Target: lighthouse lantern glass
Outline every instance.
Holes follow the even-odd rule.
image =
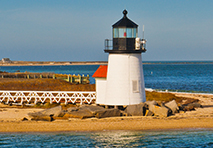
[[[126,36],[126,28],[121,28],[117,29],[119,30],[119,38],[125,38]]]
[[[136,38],[137,36],[137,28],[113,28],[113,38]]]
[[[119,36],[118,28],[114,28],[113,31],[113,38],[118,38]]]

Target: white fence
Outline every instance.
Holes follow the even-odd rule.
[[[10,104],[8,103],[24,104],[33,104],[49,102],[50,104],[55,103],[66,103],[64,104],[73,103],[78,103],[82,104],[85,103],[90,104],[95,102],[96,98],[96,92],[92,92],[88,91],[89,92],[79,91],[78,92],[72,91],[1,91],[0,89],[0,103],[5,102],[3,103]]]

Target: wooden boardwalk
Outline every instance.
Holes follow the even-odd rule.
[[[18,79],[22,78],[29,79],[39,79],[43,78],[54,79],[59,79],[75,84],[88,84],[90,83],[89,79],[89,75],[86,76],[82,75],[77,75],[63,74],[47,73],[29,73],[27,72],[23,73],[19,72],[13,73],[1,72],[0,74],[0,78],[5,78],[3,79],[10,78],[14,78]]]

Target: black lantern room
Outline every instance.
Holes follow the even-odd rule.
[[[132,21],[127,17],[127,10],[124,10],[123,13],[123,18],[121,19],[113,25],[112,24],[113,30],[113,35],[112,46],[112,50],[109,49],[109,40],[106,40],[105,43],[105,50],[103,51],[110,53],[140,53],[145,51],[141,49],[137,49],[136,51],[135,44],[135,39],[137,38],[138,34],[138,25]]]

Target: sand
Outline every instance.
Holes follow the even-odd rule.
[[[69,118],[69,120],[56,120],[51,122],[41,121],[21,121],[24,117],[28,118],[27,113],[39,111],[43,109],[27,108],[28,109],[22,108],[8,108],[2,105],[0,107],[0,132],[48,132],[71,131],[96,131],[119,130],[167,130],[171,129],[200,128],[209,128],[213,129],[213,94],[199,94],[179,93],[175,93],[176,95],[186,97],[192,98],[199,99],[201,104],[203,105],[203,108],[198,108],[194,111],[185,112],[181,112],[169,117],[144,117],[140,116],[130,117],[114,117],[99,119],[95,118],[85,119],[81,119]]]

